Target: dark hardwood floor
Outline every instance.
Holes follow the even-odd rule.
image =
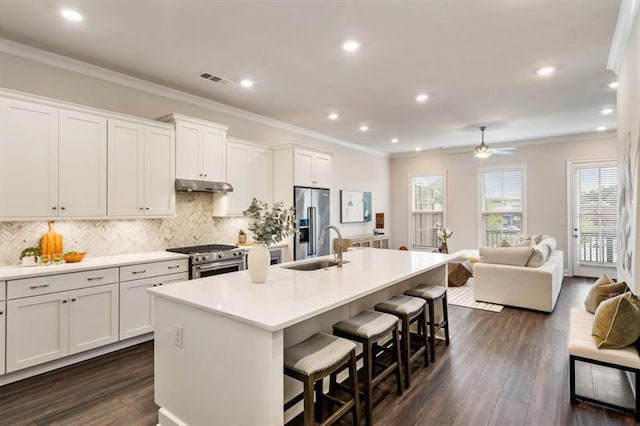
[[[505,307],[501,314],[450,306],[452,342],[446,350],[442,342],[438,347],[436,362],[426,369],[414,364],[412,386],[401,398],[396,396],[393,376],[382,384],[375,394],[374,420],[381,425],[593,425],[635,424],[632,417],[582,403],[574,407],[569,404],[568,359],[566,352],[566,338],[570,307],[581,305],[591,279],[565,279],[558,304],[552,315]],[[0,425],[155,425],[157,421],[157,407],[153,401],[153,345],[149,342],[19,382],[0,387]],[[594,394],[617,402],[630,397],[627,385],[615,371],[581,364],[578,368],[578,391],[586,395]],[[351,420],[348,415],[344,420],[346,425]]]

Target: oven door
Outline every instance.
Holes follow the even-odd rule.
[[[244,270],[244,261],[240,260],[234,260],[234,261],[211,263],[207,264],[196,265],[192,267],[191,272],[191,279],[203,278],[206,277]]]

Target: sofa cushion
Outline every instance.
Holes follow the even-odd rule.
[[[604,301],[599,305],[595,313],[592,329],[592,336],[597,347],[600,348],[617,349],[626,347],[633,344],[640,336],[640,303],[630,291],[620,295]]]
[[[540,244],[545,244],[549,246],[551,252],[553,252],[557,247],[557,243],[555,239],[551,237],[547,236],[544,236],[547,238],[543,238],[540,242]]]
[[[584,302],[586,311],[594,314],[600,303],[607,299],[620,295],[628,290],[626,283],[622,282],[618,283],[612,280],[607,274],[603,274],[591,287]]]
[[[541,234],[536,234],[531,236],[531,242],[532,246],[535,245],[539,244],[541,242],[543,235]]]
[[[480,255],[480,263],[486,263],[519,266],[526,266],[533,252],[533,247],[521,247],[511,248],[499,247],[495,248],[485,247],[479,249]]]
[[[530,247],[531,245],[531,240],[527,239],[520,241],[506,239],[502,241],[501,247]]]
[[[527,263],[527,267],[539,267],[543,265],[547,260],[551,252],[550,248],[548,245],[540,243],[532,247],[532,254],[530,258]]]

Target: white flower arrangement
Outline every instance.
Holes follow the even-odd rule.
[[[448,239],[452,238],[453,232],[454,231],[451,231],[449,227],[448,227],[443,230],[439,229],[437,232],[437,236],[439,240],[443,243],[447,243]]]

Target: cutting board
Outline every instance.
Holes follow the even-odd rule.
[[[42,255],[53,254],[63,254],[62,235],[55,232],[55,222],[50,220],[48,224],[49,228],[49,231],[42,235],[40,243],[40,249]]]

